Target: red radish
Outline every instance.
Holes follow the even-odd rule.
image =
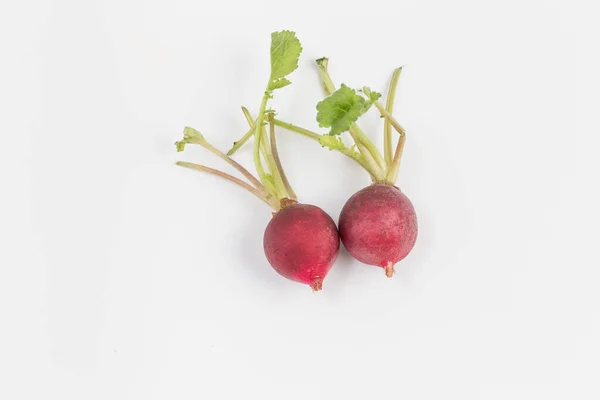
[[[395,264],[407,256],[414,246],[417,236],[417,219],[412,203],[399,189],[389,184],[372,184],[353,195],[345,204],[340,214],[339,223],[340,237],[345,247],[352,256],[363,263],[383,267],[388,278],[393,275]]]
[[[274,209],[273,217],[266,228],[263,239],[265,254],[269,262],[278,273],[289,279],[309,285],[314,291],[321,290],[323,281],[337,257],[340,244],[337,229],[333,220],[322,210],[316,206],[299,204],[283,170],[278,154],[275,137],[273,111],[266,109],[267,103],[273,96],[273,92],[292,83],[285,77],[297,68],[300,54],[302,50],[300,43],[292,31],[273,32],[271,44],[271,75],[255,121],[247,110],[243,108],[244,114],[250,126],[250,130],[234,147],[227,155],[214,147],[196,130],[185,127],[183,140],[176,143],[177,151],[182,151],[186,144],[197,144],[212,152],[235,168],[247,179],[248,183],[223,172],[201,165],[178,161],[178,165],[218,175],[244,188],[266,203]],[[258,179],[229,156],[250,137],[254,137],[254,162],[258,175]],[[268,136],[264,127],[267,113],[270,128]]]
[[[312,205],[300,204],[290,201],[283,205],[282,209],[276,213],[267,226],[264,236],[264,251],[269,262],[278,273],[289,279],[310,285],[315,292],[322,288],[323,280],[336,260],[339,249],[339,240],[337,228],[331,217],[318,207]]]

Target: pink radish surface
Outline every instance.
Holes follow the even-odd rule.
[[[345,247],[353,257],[364,263],[384,268],[387,276],[392,277],[394,270],[394,264],[406,257],[412,249],[415,243],[418,231],[416,213],[410,200],[397,188],[389,184],[373,184],[356,193],[347,201],[341,212],[339,220],[339,227],[340,237]]]
[[[336,260],[340,244],[337,228],[332,218],[321,209],[313,205],[295,203],[284,207],[275,214],[267,226],[264,235],[264,250],[268,261],[279,274],[291,280],[310,285],[314,291],[321,290],[323,280]]]

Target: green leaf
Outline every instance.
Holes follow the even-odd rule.
[[[285,78],[280,78],[279,80],[273,81],[269,83],[268,90],[273,90],[281,88],[286,86],[292,83],[292,82]]]
[[[378,100],[382,96],[380,93],[372,91],[369,91],[368,96],[371,102],[372,103]]]
[[[298,60],[302,50],[301,43],[296,37],[295,32],[285,30],[280,32],[273,32],[271,36],[271,48],[270,52],[271,58],[271,71],[270,82],[268,90],[272,90],[280,88],[290,84],[289,80],[283,78],[298,68]]]
[[[331,128],[330,134],[336,135],[349,130],[353,123],[371,107],[372,102],[366,100],[354,90],[343,84],[342,83],[341,87],[325,99],[317,104],[317,120],[321,127]]]
[[[372,91],[367,87],[363,87],[363,89],[358,91],[362,91],[368,98],[368,102],[367,100],[366,105],[368,105],[366,112],[370,106],[382,96],[380,93]]]
[[[202,134],[198,131],[193,128],[189,127],[185,127],[184,130],[184,140],[192,140],[194,139],[203,141],[205,140]]]
[[[205,141],[203,135],[198,131],[190,127],[184,127],[184,136],[182,140],[175,143],[177,151],[180,152],[184,150],[186,144],[195,143],[197,144]]]
[[[359,153],[355,151],[355,145],[351,148],[346,147],[341,138],[342,137],[336,136],[328,135],[324,135],[319,138],[319,142],[323,147],[327,147],[331,150],[336,150],[341,152],[357,160],[361,157]]]
[[[331,150],[340,150],[346,148],[346,147],[341,138],[341,137],[337,136],[327,135],[323,135],[319,138],[319,142],[323,147],[327,147]]]
[[[179,142],[175,142],[175,144],[177,152],[181,152],[184,151],[185,145],[188,143],[184,141],[177,141]]]

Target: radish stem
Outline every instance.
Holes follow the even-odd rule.
[[[190,142],[197,144],[203,147],[219,157],[231,165],[249,180],[255,188],[265,195],[269,194],[268,193],[264,185],[257,179],[247,170],[241,165],[231,158],[213,146],[205,140],[203,140],[196,138],[189,138]]]
[[[404,147],[406,135],[401,135],[398,141],[396,148],[395,153],[392,164],[390,167],[386,181],[389,183],[393,184],[396,182],[399,170],[400,163]]]
[[[292,132],[294,132],[319,142],[323,135],[322,135],[286,122],[282,121],[278,119],[273,119],[274,125],[281,127]],[[375,179],[369,165],[365,161],[361,155],[354,152],[347,148],[334,148],[331,150],[335,150],[345,155],[357,163],[361,166]]]
[[[384,177],[382,172],[377,163],[370,152],[364,144],[358,138],[352,130],[348,132],[350,134],[366,164],[368,165],[367,171],[372,175],[374,182],[383,180]]]
[[[275,118],[273,118],[273,123],[274,125],[299,134],[319,142],[323,135],[314,132],[309,130]],[[360,165],[370,174],[374,181],[377,180],[374,176],[369,165],[361,155],[358,159],[357,154],[346,148],[343,149],[335,148],[331,150],[335,150],[345,155]],[[253,135],[253,128],[251,134],[247,134],[242,138],[236,142],[235,146],[227,153],[230,155],[237,150]],[[244,107],[241,108],[244,110],[245,115],[249,114],[248,110]],[[249,124],[253,126],[253,119],[249,119]]]
[[[250,185],[243,181],[239,179],[221,171],[202,165],[186,162],[178,161],[176,165],[205,172],[216,175],[220,177],[228,180],[238,185],[247,190],[276,210],[280,209],[276,202],[272,201],[272,197],[268,195],[268,197]]]
[[[275,165],[279,172],[284,186],[287,193],[287,197],[293,200],[297,200],[297,196],[293,190],[288,180],[281,163],[278,152],[277,147],[275,133],[275,128],[273,115],[271,112],[268,117],[269,121],[270,138],[271,150]]]
[[[278,119],[273,118],[274,125],[281,127],[285,129],[305,136],[314,140],[319,141],[322,135],[316,133],[306,129],[293,125],[294,124],[284,122]]]
[[[389,86],[386,105],[386,109],[390,115],[393,111],[393,110],[397,85],[402,68],[402,67],[395,69]],[[386,162],[388,166],[391,166],[393,158],[392,157],[392,142],[391,125],[390,121],[386,119],[384,125],[384,157]]]
[[[301,134],[312,139],[319,140],[321,135],[313,132],[293,125],[274,118],[273,123],[277,126],[279,126],[291,131]],[[249,122],[251,129],[239,140],[235,142],[233,147],[229,150],[228,155],[232,155],[247,142],[254,132],[254,126],[253,122]],[[247,119],[250,114],[248,110],[244,107],[241,108],[248,121],[253,121],[253,119]]]
[[[269,141],[266,135],[266,131],[264,127],[260,127],[260,150],[271,172],[271,175],[273,179],[273,184],[276,191],[275,194],[280,199],[288,197],[284,183],[277,165],[271,152],[271,148],[269,145]],[[249,125],[254,127],[256,129],[257,120],[255,121],[249,111],[245,107],[241,107],[243,112]]]
[[[319,73],[322,80],[324,91],[327,96],[331,95],[336,90],[335,86],[332,81],[328,72],[328,58],[324,57],[323,58],[316,60],[317,65],[319,69]]]
[[[252,124],[250,128],[242,138],[234,143],[233,147],[227,152],[227,155],[230,156],[232,155],[247,142],[254,132],[254,124],[253,126]]]
[[[261,136],[260,127],[257,120],[254,130],[255,142],[254,140],[253,155],[254,161],[260,180],[270,193],[277,193],[274,183],[265,172],[260,155],[260,148]],[[262,101],[261,108],[264,111],[268,97],[265,96]]]
[[[394,183],[397,179],[400,164],[404,146],[406,139],[406,134],[404,129],[395,119],[379,102],[375,101],[374,104],[380,112],[397,132],[398,132],[400,136],[397,144],[392,164],[389,169],[387,178],[386,180],[390,183]]]
[[[381,174],[385,174],[387,167],[385,162],[377,148],[374,144],[360,128],[357,124],[353,124],[350,130],[367,149],[374,159],[381,170]]]
[[[382,104],[377,101],[373,103],[381,114],[386,120],[387,121],[389,121],[392,126],[401,136],[405,135],[405,131],[404,129],[393,116],[393,115],[388,112],[383,106]]]
[[[269,163],[268,158],[269,154],[268,153],[268,145],[266,141],[264,129],[263,127],[262,132],[260,147],[261,153],[265,161],[265,162]],[[247,121],[247,122],[252,129],[255,129],[255,121],[251,114],[250,113],[247,108],[243,107],[242,106],[242,111]],[[252,136],[251,134],[250,137]]]

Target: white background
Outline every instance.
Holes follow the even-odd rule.
[[[5,399],[400,399],[600,399],[600,336],[598,172],[599,130],[592,124],[598,97],[593,2],[547,1],[256,1],[26,1],[4,1],[0,7],[0,166],[0,398]],[[177,154],[173,145],[187,124],[198,129],[223,151],[246,130],[240,104],[255,112],[267,80],[270,31],[295,29],[305,48],[293,85],[279,92],[272,104],[284,119],[317,130],[314,107],[322,96],[313,59],[329,55],[333,81],[384,91],[394,67],[406,64],[400,80],[396,114],[409,133],[398,184],[415,203],[421,232],[415,248],[390,281],[379,268],[362,265],[342,251],[320,294],[280,277],[266,264],[261,239],[271,211],[251,195],[220,179],[174,166],[181,159],[227,169],[221,161],[196,147]],[[291,181],[303,201],[320,205],[335,218],[349,195],[368,184],[368,176],[346,159],[294,134],[279,132],[280,152]],[[362,127],[381,145],[381,120],[374,114],[362,119]],[[237,158],[252,168],[249,146]]]

